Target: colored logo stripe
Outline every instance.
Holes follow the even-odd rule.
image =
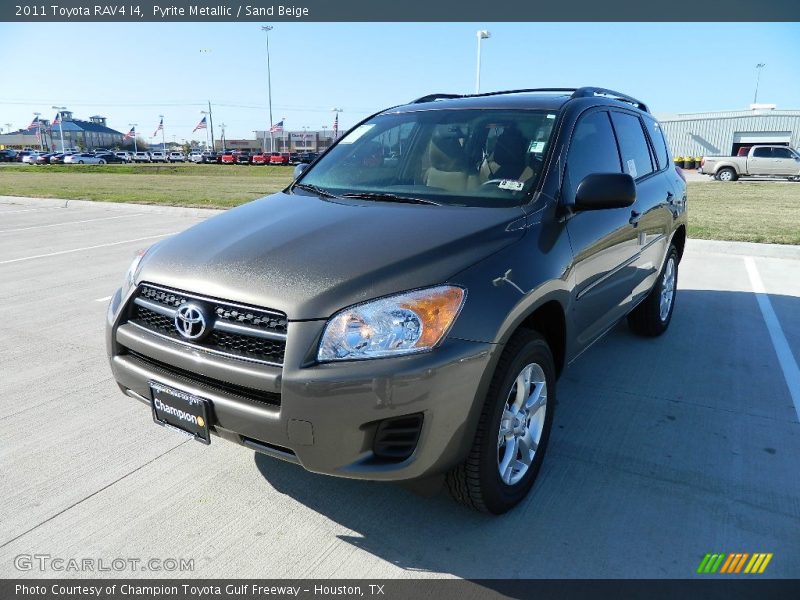
[[[741,573],[750,574],[762,574],[773,557],[773,553],[753,553],[752,555],[748,553],[709,553],[704,556],[696,572],[699,574],[713,574],[718,572],[721,574],[737,574]]]

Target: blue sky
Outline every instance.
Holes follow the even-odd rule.
[[[746,108],[753,98],[756,62],[764,62],[758,101],[774,103],[780,108],[800,109],[800,24],[674,24],[488,23],[450,24],[384,23],[360,24],[277,23],[270,35],[274,121],[286,117],[287,129],[332,127],[332,107],[341,107],[340,126],[345,129],[371,112],[433,92],[470,92],[474,89],[477,29],[490,29],[492,38],[483,42],[482,91],[529,87],[598,85],[626,92],[647,101],[654,113],[690,112]],[[189,138],[207,99],[213,102],[216,135],[224,121],[228,138],[248,137],[267,122],[265,38],[256,23],[179,24],[0,24],[0,29],[4,49],[14,47],[16,58],[0,63],[0,126],[26,127],[35,110],[52,119],[52,105],[65,105],[80,119],[97,113],[108,117],[110,126],[123,131],[134,121],[145,139],[155,130],[159,114],[164,114],[167,140]]]

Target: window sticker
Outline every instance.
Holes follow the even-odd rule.
[[[637,176],[637,171],[635,161],[634,159],[628,159],[627,162],[627,166],[629,174],[635,179]]]
[[[500,181],[498,185],[499,189],[514,191],[521,191],[524,187],[524,182],[516,180],[505,179]]]
[[[554,114],[549,114],[545,117],[548,119],[555,119],[556,115]]]
[[[376,125],[374,124],[365,124],[358,127],[352,131],[339,142],[341,144],[352,144],[369,131]]]
[[[529,146],[528,151],[529,153],[533,153],[540,154],[544,151],[545,141],[532,141]]]

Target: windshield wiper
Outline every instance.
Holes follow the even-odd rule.
[[[312,184],[299,183],[295,183],[291,189],[298,188],[320,195],[319,196],[331,198],[340,198],[337,195],[324,189],[319,187]]]
[[[344,194],[341,197],[348,198],[382,201],[390,202],[432,205],[441,206],[439,203],[425,199],[403,196],[390,193],[379,192],[356,192]]]

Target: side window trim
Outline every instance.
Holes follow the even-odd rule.
[[[661,139],[664,146],[666,157],[666,163],[662,166],[658,160],[656,146],[656,141],[650,133],[650,129],[647,125],[647,121],[648,117],[639,117],[643,124],[643,128],[647,140],[650,145],[654,164],[660,166],[655,172],[663,172],[670,166],[670,154],[666,138],[663,133],[657,120],[653,118],[651,119],[654,125],[654,129],[657,129],[661,131]]]

